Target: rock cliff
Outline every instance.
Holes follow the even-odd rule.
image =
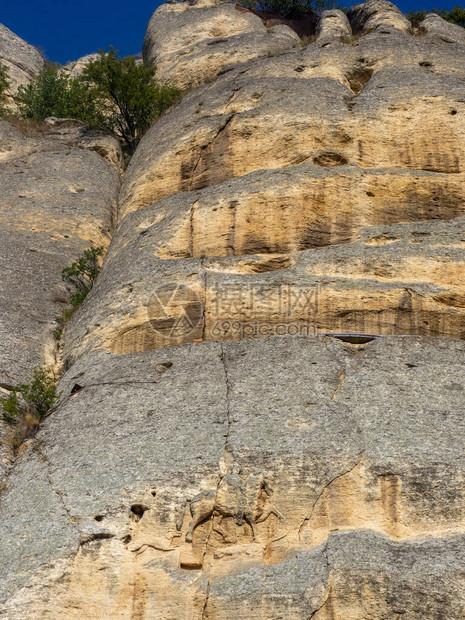
[[[40,71],[44,65],[44,61],[40,52],[34,47],[30,45],[23,40],[2,24],[0,24],[0,62],[7,70],[10,83],[9,93],[10,97],[15,95],[19,87],[27,85]]]
[[[51,121],[57,135],[28,138],[6,123],[0,123],[2,183],[0,234],[4,235],[0,369],[3,390],[53,355],[51,327],[62,287],[60,270],[89,244],[109,246],[97,284],[66,327],[58,361],[63,366],[59,402],[18,454],[6,453],[0,499],[0,618],[253,620],[457,619],[465,616],[465,455],[465,285],[463,274],[465,244],[465,31],[430,14],[415,31],[394,4],[371,0],[347,12],[325,11],[302,40],[288,23],[247,12],[228,2],[200,1],[162,4],[150,21],[144,45],[144,62],[156,64],[159,79],[192,90],[145,135],[119,185],[117,151],[84,143],[60,121]]]

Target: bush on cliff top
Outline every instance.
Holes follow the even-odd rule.
[[[459,5],[448,11],[445,9],[439,9],[435,8],[429,11],[427,10],[411,11],[406,15],[414,27],[418,27],[420,23],[424,20],[427,14],[432,13],[436,13],[445,20],[465,28],[465,10]]]
[[[131,154],[134,151],[143,134],[151,125],[180,95],[181,91],[176,88],[158,84],[155,80],[155,69],[136,62],[135,56],[121,58],[112,46],[107,54],[101,50],[99,58],[90,62],[85,68],[80,80],[89,87],[95,106],[97,124],[108,129],[115,135],[121,138]]]
[[[298,18],[313,13],[321,13],[324,9],[341,8],[337,2],[329,0],[240,0],[240,4],[245,7],[258,11],[263,12],[275,13],[289,19]]]
[[[18,102],[23,117],[42,121],[49,116],[78,119],[91,126],[97,126],[107,129],[123,142],[130,154],[134,151],[142,136],[150,126],[180,95],[180,89],[158,84],[154,78],[156,69],[137,63],[134,56],[121,58],[115,49],[111,48],[108,53],[100,52],[100,56],[88,64],[79,78],[73,80],[55,67],[48,66],[42,70],[36,79],[27,86],[19,89]]]
[[[21,86],[18,91],[17,100],[22,116],[26,118],[41,121],[48,117],[53,116],[60,118],[76,118],[92,125],[95,114],[95,107],[88,86],[77,80],[72,80],[65,74],[52,67],[45,67],[33,81],[26,86]]]

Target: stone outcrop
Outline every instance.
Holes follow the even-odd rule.
[[[101,156],[108,161],[120,172],[122,172],[123,166],[123,155],[121,146],[118,140],[109,133],[98,128],[89,128],[81,121],[74,119],[49,117],[43,120],[49,130],[46,136],[51,139],[57,139],[71,146],[87,149],[97,152]]]
[[[83,56],[75,61],[71,61],[66,64],[61,70],[69,76],[70,78],[75,79],[79,77],[82,73],[88,63],[95,60],[99,58],[99,53],[94,53]]]
[[[68,292],[61,278],[61,271],[81,255],[83,250],[91,245],[107,247],[114,226],[119,175],[110,164],[94,152],[72,147],[46,137],[27,137],[7,122],[0,122],[0,174],[2,191],[0,198],[0,260],[2,277],[0,283],[0,385],[4,390],[20,382],[30,381],[33,367],[55,363],[56,344],[52,335],[56,326],[55,317],[67,306]],[[9,444],[5,439],[2,451]]]
[[[465,348],[461,342],[442,339],[388,338],[357,346],[329,338],[288,337],[229,343],[206,343],[123,356],[99,352],[84,355],[62,379],[60,408],[44,422],[37,444],[15,468],[2,495],[2,555],[2,596],[10,598],[3,609],[7,618],[43,617],[90,618],[134,617],[151,618],[231,618],[234,609],[239,618],[305,618],[318,610],[316,618],[364,618],[375,604],[380,618],[397,611],[416,617],[461,617],[464,573],[462,555],[464,531],[463,488],[465,472],[462,460]],[[22,568],[23,556],[28,558],[27,573]]]
[[[287,25],[279,25],[273,28],[267,28],[259,17],[233,3],[215,0],[197,0],[193,2],[166,2],[157,9],[148,26],[143,48],[143,57],[146,64],[156,66],[158,80],[169,83],[184,89],[195,87],[214,78],[220,71],[231,65],[245,63],[256,58],[275,55],[291,48],[299,46],[299,36]]]
[[[465,285],[463,274],[465,243],[465,101],[462,29],[429,15],[415,32],[392,3],[372,0],[347,12],[324,11],[312,37],[301,44],[287,25],[275,25],[229,3],[207,1],[162,4],[150,22],[144,48],[145,62],[157,64],[159,78],[193,89],[145,135],[124,175],[117,213],[112,206],[119,178],[115,169],[79,140],[83,129],[67,121],[50,121],[57,135],[31,139],[3,123],[0,158],[6,181],[4,227],[18,236],[8,252],[7,284],[21,268],[24,309],[16,313],[5,304],[6,335],[28,335],[2,348],[1,370],[21,376],[46,353],[54,307],[41,289],[60,290],[60,269],[85,246],[110,243],[97,284],[67,325],[61,347],[60,400],[8,469],[0,495],[0,615],[11,620],[103,618],[205,620],[253,619],[378,620],[397,618],[454,620],[465,615],[464,537]],[[26,261],[21,233],[51,256],[46,264]],[[99,179],[89,177],[74,157],[96,167]],[[43,333],[36,329],[31,308],[39,308]],[[102,155],[114,163],[119,157],[109,148]],[[19,296],[19,288],[5,290],[11,300]],[[27,278],[39,270],[43,280]],[[108,216],[117,217],[114,233]]]
[[[17,92],[19,86],[27,85],[40,71],[44,65],[44,61],[39,51],[34,47],[27,43],[2,24],[0,24],[0,63],[6,67],[10,83],[10,94],[13,95]]]
[[[369,0],[352,8],[347,12],[347,17],[352,26],[353,34],[367,34],[371,32],[376,32],[380,34],[390,34],[397,31],[408,33],[412,30],[409,21],[394,4],[385,0]]]

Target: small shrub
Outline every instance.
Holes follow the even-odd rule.
[[[90,125],[94,124],[96,115],[95,106],[88,86],[80,81],[71,79],[65,74],[60,72],[54,67],[44,67],[34,81],[25,86],[21,86],[18,91],[17,100],[23,118],[43,120],[48,117],[53,116],[61,118],[75,118],[83,121]]]
[[[180,97],[181,91],[176,88],[158,84],[155,80],[155,68],[136,63],[136,56],[121,58],[112,46],[107,54],[101,50],[99,58],[92,61],[86,66],[81,76],[80,81],[89,87],[97,112],[97,123],[122,139],[129,153],[133,153],[142,136],[156,119]]]
[[[104,247],[92,247],[83,252],[82,256],[69,267],[62,269],[62,279],[72,285],[76,288],[76,292],[71,295],[70,300],[71,305],[75,308],[80,306],[92,288],[100,272],[100,267],[99,258],[103,253]]]
[[[11,424],[15,422],[16,418],[20,415],[21,411],[20,401],[18,395],[18,391],[16,387],[9,393],[8,397],[3,397],[1,401],[2,408],[3,412],[3,420],[6,422]]]
[[[3,115],[5,113],[6,93],[8,89],[9,85],[8,72],[5,66],[0,63],[0,115]]]
[[[91,247],[83,252],[82,256],[70,266],[62,269],[62,279],[75,288],[75,292],[70,295],[69,302],[72,307],[62,310],[61,314],[54,318],[59,325],[54,329],[53,334],[55,341],[59,342],[62,336],[64,327],[71,318],[77,308],[81,305],[92,288],[100,272],[100,263],[99,259],[105,249],[102,247]]]
[[[8,396],[1,400],[4,421],[13,424],[17,422],[19,418],[31,415],[35,417],[39,421],[43,419],[57,398],[57,380],[55,375],[50,368],[43,367],[34,368],[32,381],[27,384],[20,384],[14,387]]]

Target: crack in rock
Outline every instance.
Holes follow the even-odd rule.
[[[309,516],[304,518],[299,528],[298,532],[299,542],[301,539],[302,532],[305,526],[311,519],[313,515],[315,507],[318,502],[323,495],[326,489],[337,480],[342,477],[350,473],[360,465],[363,459],[365,452],[365,448],[357,457],[357,462],[351,467],[345,471],[339,474],[330,480],[323,488],[318,495],[313,503]]]

